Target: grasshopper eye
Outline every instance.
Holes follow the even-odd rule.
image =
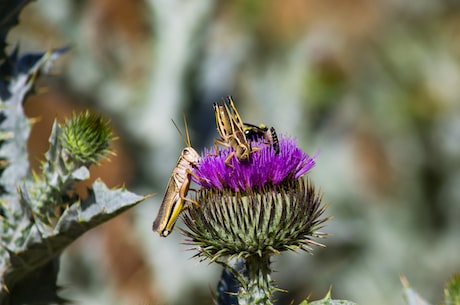
[[[185,157],[189,157],[189,156],[193,155],[193,152],[188,148],[184,148],[183,152],[183,156]]]

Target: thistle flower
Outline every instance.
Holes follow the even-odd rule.
[[[282,136],[279,142],[280,152],[277,154],[272,147],[260,139],[251,143],[254,150],[247,162],[239,162],[234,156],[227,165],[225,161],[234,148],[227,148],[217,152],[212,149],[205,150],[203,157],[194,171],[196,183],[201,186],[194,198],[201,205],[191,207],[183,216],[188,231],[183,231],[187,238],[186,243],[198,250],[197,256],[219,263],[232,272],[241,285],[238,295],[239,304],[271,304],[270,297],[275,289],[270,278],[270,256],[286,250],[301,249],[308,252],[312,251],[311,245],[323,246],[312,239],[326,236],[318,230],[328,218],[320,218],[326,208],[321,205],[322,197],[315,189],[312,183],[303,177],[315,164],[315,160],[299,148],[294,139]],[[240,258],[245,260],[244,269],[241,265]]]
[[[228,189],[235,191],[249,191],[255,189],[259,189],[269,185],[277,186],[283,184],[283,182],[295,180],[302,176],[312,168],[315,164],[314,158],[312,158],[298,147],[295,140],[287,137],[280,137],[279,145],[280,149],[280,153],[276,154],[273,148],[265,143],[260,139],[251,145],[257,150],[252,153],[250,162],[239,162],[236,158],[232,158],[229,165],[225,164],[225,160],[231,152],[232,148],[221,150],[217,155],[214,149],[206,150],[195,173],[200,179],[195,179],[196,182],[206,189],[217,189],[221,190]]]

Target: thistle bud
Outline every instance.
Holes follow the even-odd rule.
[[[86,111],[79,115],[74,115],[71,120],[67,121],[63,127],[62,140],[62,146],[66,152],[67,159],[80,166],[82,165],[87,166],[91,164],[97,163],[100,159],[105,157],[110,151],[109,146],[110,141],[114,138],[107,120],[96,114]]]

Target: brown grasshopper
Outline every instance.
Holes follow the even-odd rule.
[[[254,151],[251,147],[250,143],[248,142],[244,133],[244,125],[238,113],[231,97],[228,97],[228,99],[232,112],[224,101],[221,106],[214,102],[214,106],[217,130],[221,138],[214,141],[214,144],[216,148],[216,154],[218,150],[217,144],[234,148],[234,150],[228,156],[225,161],[226,166],[231,166],[229,162],[235,154],[239,161],[249,160],[250,153]]]
[[[279,141],[275,128],[273,127],[268,128],[265,124],[260,124],[259,126],[248,123],[244,123],[244,132],[246,139],[254,141],[262,137],[270,142],[274,150],[276,156],[280,153]]]
[[[186,120],[184,115],[184,122],[186,130],[186,140],[173,120],[173,122],[181,135],[186,145],[187,146],[183,149],[175,167],[169,179],[165,194],[156,218],[153,223],[152,230],[157,232],[163,237],[167,237],[173,229],[178,217],[183,209],[184,205],[186,201],[199,205],[199,203],[193,200],[186,198],[190,186],[192,174],[193,176],[192,168],[197,165],[200,159],[200,155],[191,146]]]

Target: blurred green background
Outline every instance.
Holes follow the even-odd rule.
[[[70,44],[73,49],[59,60],[53,75],[41,78],[46,91],[30,98],[27,107],[28,115],[37,118],[30,143],[32,165],[36,170],[46,148],[52,119],[70,117],[71,112],[89,108],[109,117],[119,138],[113,145],[117,155],[93,170],[93,176],[99,176],[111,186],[123,184],[139,194],[158,193],[135,209],[86,234],[64,253],[59,283],[65,287],[63,295],[74,300],[76,304],[212,304],[211,293],[216,288],[221,268],[193,259],[178,230],[165,239],[151,231],[151,225],[161,201],[170,173],[184,144],[170,120],[182,123],[182,113],[187,115],[193,146],[198,149],[211,145],[216,135],[212,103],[232,94],[243,120],[276,127],[278,133],[295,136],[303,149],[310,154],[320,153],[310,176],[324,194],[324,201],[329,204],[327,215],[334,215],[323,231],[333,234],[324,241],[328,248],[314,250],[314,255],[287,253],[274,258],[274,280],[289,293],[278,294],[279,304],[296,304],[309,295],[314,299],[322,297],[331,285],[334,298],[348,299],[361,304],[404,304],[399,276],[405,275],[416,290],[433,304],[441,302],[443,285],[450,275],[460,270],[460,2],[453,0],[310,0],[222,1],[200,0],[39,0],[27,6],[7,40],[12,44],[19,42],[22,52],[41,51]]]

